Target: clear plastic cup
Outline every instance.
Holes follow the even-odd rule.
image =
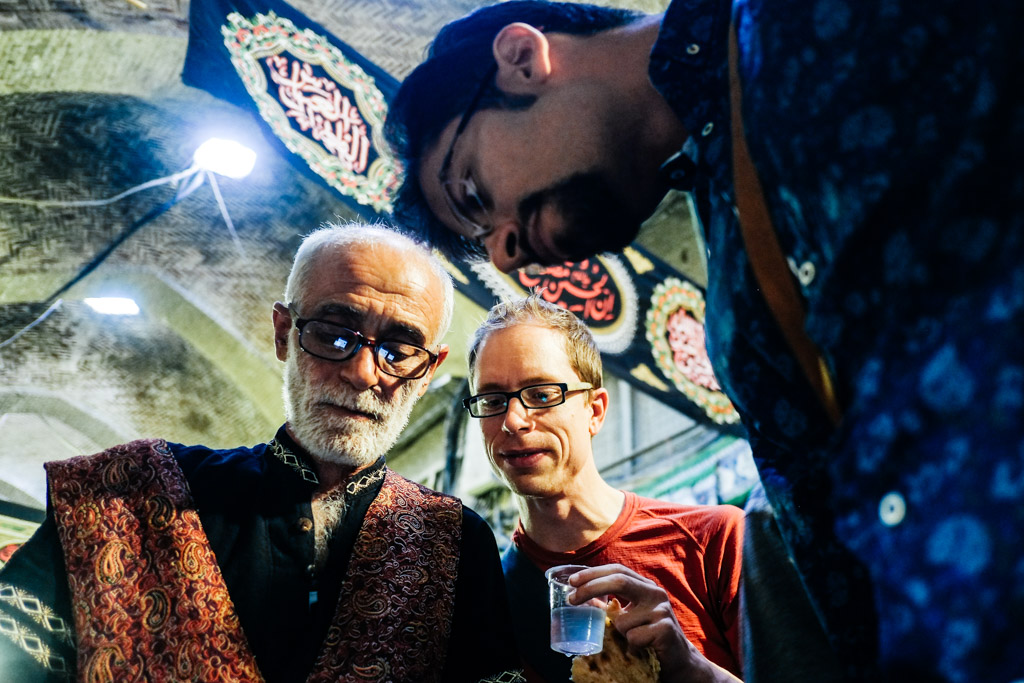
[[[576,589],[568,584],[569,577],[578,572],[588,568],[582,565],[561,565],[549,569],[545,574],[548,581],[550,605],[550,644],[552,649],[570,656],[595,654],[602,650],[605,624],[605,607],[607,603],[607,596],[593,599],[582,605],[570,605],[566,597]]]

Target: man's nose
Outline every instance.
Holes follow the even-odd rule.
[[[510,398],[508,408],[504,415],[503,426],[503,430],[510,434],[519,431],[528,430],[531,424],[531,418],[528,410],[519,398]]]
[[[379,380],[378,369],[375,363],[374,355],[375,351],[371,346],[363,346],[357,350],[355,354],[343,362],[337,364],[338,371],[342,378],[358,391],[363,391],[377,384]]]
[[[498,223],[484,241],[490,260],[501,271],[507,273],[527,264],[527,255],[520,231],[520,227],[517,222],[509,220]]]

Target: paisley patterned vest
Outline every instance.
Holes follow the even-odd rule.
[[[129,443],[101,453],[47,464],[51,503],[65,557],[77,636],[79,680],[93,682],[190,680],[228,683],[262,681],[215,558],[200,523],[184,476],[165,441],[148,440]],[[423,681],[439,680],[447,650],[458,565],[462,510],[459,500],[428,490],[388,470],[380,492],[369,508],[354,547],[335,616],[308,682]]]

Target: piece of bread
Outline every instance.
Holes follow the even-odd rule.
[[[660,672],[660,664],[653,649],[649,647],[638,653],[631,651],[625,637],[612,625],[612,620],[621,610],[620,604],[614,599],[608,604],[602,652],[591,655],[581,655],[573,658],[571,680],[575,683],[658,683]]]

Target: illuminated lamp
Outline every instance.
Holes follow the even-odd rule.
[[[194,164],[199,168],[228,177],[237,179],[246,177],[253,169],[256,158],[255,151],[233,140],[217,138],[210,138],[200,145],[194,154]]]
[[[84,302],[97,312],[102,314],[111,315],[137,315],[140,311],[139,307],[133,299],[120,297],[101,297],[99,298],[85,298]]]

